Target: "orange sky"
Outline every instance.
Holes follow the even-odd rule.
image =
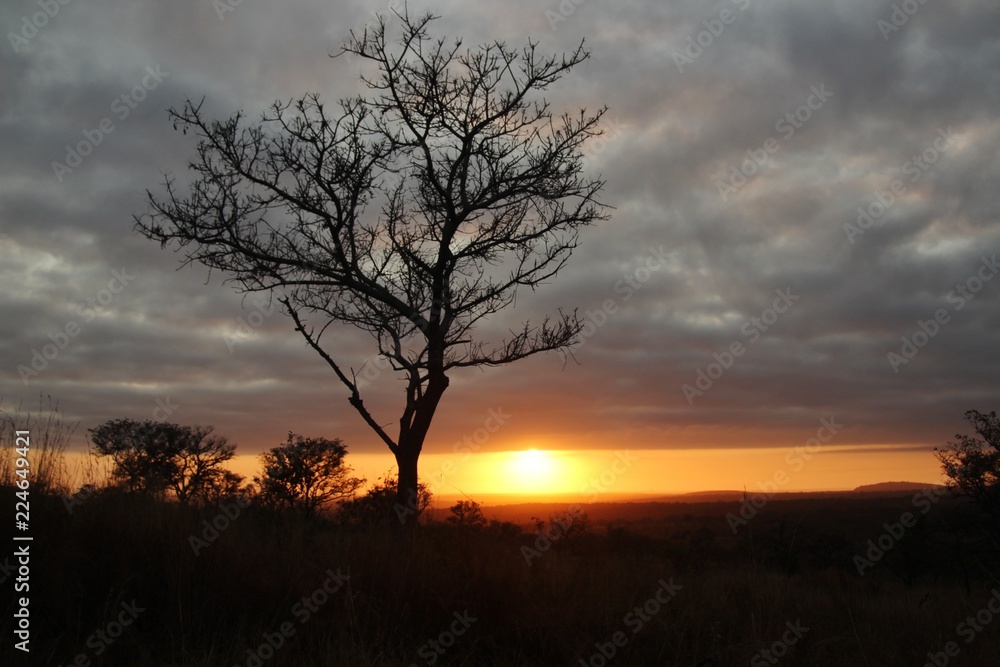
[[[795,452],[795,448],[643,450],[535,450],[518,450],[477,453],[425,454],[420,460],[420,475],[437,496],[464,494],[474,499],[512,493],[526,498],[556,493],[574,502],[598,502],[628,494],[667,494],[714,490],[754,490],[773,482],[779,491],[838,490],[885,481],[942,482],[939,466],[931,451],[903,451],[874,446],[861,453],[857,447],[828,445],[810,455],[808,451]],[[395,469],[391,454],[349,454],[346,461],[361,475],[372,481]],[[259,467],[255,456],[243,455],[232,466],[241,473],[252,476]]]
[[[509,494],[519,500],[557,494],[568,502],[596,502],[617,500],[629,495],[666,495],[712,490],[820,491],[852,489],[862,485],[891,481],[944,483],[932,447],[945,444],[859,443],[850,437],[851,429],[831,433],[823,424],[838,425],[837,419],[823,418],[804,428],[773,431],[770,438],[751,430],[740,431],[743,436],[781,445],[754,446],[719,428],[683,429],[684,440],[671,448],[650,448],[638,431],[624,431],[606,442],[622,442],[641,446],[610,448],[600,446],[601,437],[559,437],[513,419],[491,433],[446,422],[436,425],[438,437],[431,439],[420,459],[419,474],[437,498],[464,496],[497,503],[497,496]],[[346,440],[349,450],[345,462],[370,482],[396,474],[394,459],[388,451],[379,452],[373,443]],[[230,467],[250,479],[259,471],[258,451],[279,442],[249,444],[241,441]],[[487,411],[464,415],[456,421],[491,426]],[[69,469],[79,471],[82,459],[72,454]],[[711,436],[717,442],[729,442],[741,446],[711,447]],[[83,434],[76,433],[76,450]]]

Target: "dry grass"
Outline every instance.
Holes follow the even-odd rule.
[[[675,556],[688,548],[681,538],[629,548],[611,543],[611,538],[592,536],[571,550],[553,549],[527,566],[519,548],[530,539],[424,524],[411,544],[390,532],[350,528],[247,509],[197,557],[188,543],[216,513],[145,501],[104,491],[67,513],[60,498],[39,498],[35,525],[45,527],[32,560],[36,664],[67,664],[80,652],[100,665],[197,666],[248,665],[249,653],[288,620],[296,630],[265,666],[426,665],[430,654],[419,652],[465,610],[478,619],[434,665],[580,665],[620,630],[629,641],[608,664],[688,667],[706,659],[721,665],[748,665],[756,653],[781,638],[787,623],[799,621],[809,630],[778,664],[815,667],[919,665],[955,636],[956,625],[986,604],[989,586],[979,583],[967,596],[958,583],[926,577],[911,587],[876,574],[862,579],[842,568],[805,569],[791,576],[757,565],[738,550],[699,553],[700,558]],[[86,646],[89,637],[112,619],[121,602],[134,599],[147,610],[100,659]],[[329,570],[350,573],[349,584],[332,595],[305,624],[294,613],[296,602],[318,590]],[[633,635],[625,615],[654,595],[662,578],[684,587]],[[970,644],[962,643],[961,665],[990,665],[1000,633],[1000,618]],[[6,642],[0,653],[1,664],[19,664]],[[9,637],[9,607],[0,625]]]
[[[14,463],[17,457],[14,451],[17,431],[28,431],[30,435],[30,450],[28,458],[31,472],[30,479],[32,492],[41,493],[67,493],[70,489],[69,481],[71,477],[66,462],[66,450],[78,424],[65,422],[57,402],[50,397],[39,396],[39,409],[35,412],[26,412],[20,403],[12,413],[4,411],[0,402],[0,485],[13,486],[17,479]]]

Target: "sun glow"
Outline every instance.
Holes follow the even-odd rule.
[[[565,464],[555,453],[544,450],[530,449],[508,453],[499,472],[499,478],[509,493],[550,493],[563,488],[567,473]]]
[[[755,489],[774,479],[777,470],[789,472],[789,447],[671,449],[667,450],[645,449],[547,449],[533,448],[467,453],[427,453],[421,457],[419,475],[434,495],[432,501],[443,509],[463,498],[493,504],[558,499],[570,503],[615,502],[629,496],[657,497],[694,492]],[[826,445],[823,458],[817,457],[795,475],[781,491],[846,490],[895,478],[916,482],[941,483],[940,464],[924,450],[900,452],[897,447],[885,445]],[[367,478],[370,485],[384,475],[396,476],[391,453],[350,453],[348,460],[356,476]],[[231,469],[249,478],[260,473],[257,454],[241,454],[232,461]],[[74,452],[69,468],[84,470],[84,454]],[[81,472],[78,484],[86,481]]]
[[[535,449],[531,449],[514,454],[509,465],[509,473],[518,479],[520,486],[535,490],[546,485],[558,471],[558,466],[548,452]]]

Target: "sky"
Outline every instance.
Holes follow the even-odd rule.
[[[537,41],[542,51],[564,53],[584,39],[592,57],[543,94],[555,110],[608,107],[601,136],[585,150],[587,172],[608,181],[601,198],[614,207],[610,219],[581,231],[579,247],[562,273],[489,326],[493,331],[576,306],[588,323],[571,357],[550,352],[501,368],[456,372],[432,428],[421,467],[459,491],[577,490],[605,474],[604,492],[660,492],[760,486],[786,472],[785,489],[845,488],[887,480],[938,481],[932,448],[967,430],[965,410],[996,410],[1000,376],[1000,266],[1000,164],[1000,6],[990,0],[931,3],[856,0],[833,3],[740,0],[641,3],[552,0],[496,3],[410,2],[411,13],[434,12],[433,34],[470,43]],[[279,311],[199,267],[180,268],[180,257],[134,232],[132,215],[146,212],[145,190],[161,193],[165,173],[183,177],[196,140],[173,129],[166,109],[204,98],[206,112],[220,119],[242,109],[253,118],[271,103],[318,91],[327,101],[362,92],[359,61],[328,57],[382,5],[355,2],[199,0],[174,3],[12,0],[0,7],[0,277],[0,408],[31,407],[49,395],[78,427],[74,448],[84,448],[86,430],[115,417],[211,425],[235,442],[248,470],[254,455],[296,433],[344,439],[357,468],[372,477],[390,470],[393,459],[347,404],[345,390]],[[333,349],[345,365],[371,374],[366,401],[382,424],[397,422],[402,382],[379,367],[368,338],[343,328]],[[557,452],[542,456],[502,454],[532,449]]]

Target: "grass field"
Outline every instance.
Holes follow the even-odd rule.
[[[409,541],[390,528],[342,526],[324,519],[310,521],[235,504],[198,510],[111,493],[97,493],[68,508],[59,495],[35,495],[32,503],[31,590],[31,662],[11,646],[13,601],[7,603],[2,622],[1,664],[190,666],[367,665],[695,665],[882,666],[938,664],[994,665],[1000,629],[988,604],[1000,584],[990,578],[990,562],[967,545],[962,551],[965,568],[949,546],[949,527],[963,511],[947,498],[926,514],[860,576],[854,560],[914,503],[910,496],[772,501],[734,535],[725,515],[740,508],[732,503],[593,505],[586,533],[568,531],[506,522],[478,530],[425,521]]]

